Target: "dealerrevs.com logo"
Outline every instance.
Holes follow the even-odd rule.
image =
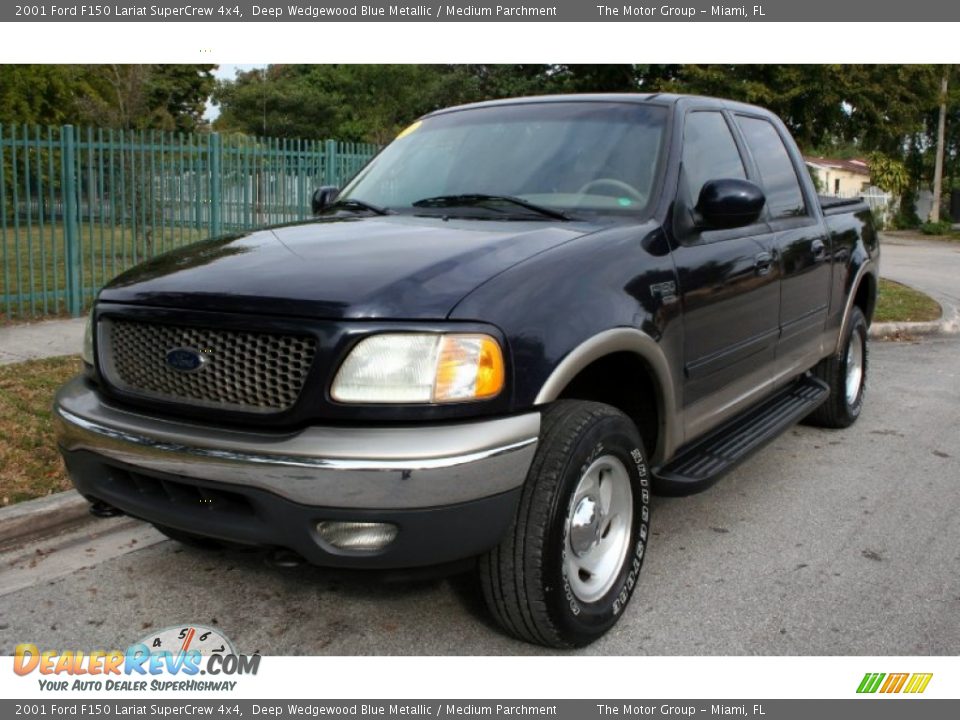
[[[29,676],[37,672],[40,689],[46,691],[233,691],[238,683],[228,677],[257,674],[262,656],[237,654],[231,642],[219,630],[198,625],[175,626],[151,634],[124,650],[42,650],[32,643],[24,643],[15,647],[13,671],[20,676]]]
[[[924,692],[933,677],[932,673],[868,673],[864,675],[856,691],[859,694],[872,694],[876,693],[887,694],[919,694]]]

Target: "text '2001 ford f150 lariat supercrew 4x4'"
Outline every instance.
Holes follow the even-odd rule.
[[[862,202],[819,199],[785,125],[764,109],[716,99],[658,94],[561,96],[480,103],[431,113],[400,134],[341,191],[322,187],[314,196],[315,220],[210,240],[158,257],[120,276],[101,291],[91,315],[83,375],[59,390],[55,412],[60,447],[75,485],[96,507],[145,519],[178,540],[207,538],[292,552],[318,565],[363,568],[414,568],[476,559],[487,603],[504,628],[519,638],[556,647],[583,646],[613,627],[634,592],[649,538],[649,492],[686,493],[702,489],[759,446],[802,418],[830,428],[850,425],[861,412],[867,365],[867,328],[875,303],[879,249],[869,210]]]

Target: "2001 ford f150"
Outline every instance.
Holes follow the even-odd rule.
[[[122,275],[101,291],[91,314],[83,374],[58,391],[55,409],[59,444],[74,484],[97,508],[143,518],[183,542],[205,538],[289,551],[319,565],[362,568],[414,568],[475,559],[488,605],[504,628],[519,638],[556,647],[584,646],[615,625],[635,589],[649,538],[650,492],[687,493],[704,488],[752,451],[800,419],[835,428],[851,425],[861,412],[867,366],[867,329],[875,303],[879,249],[869,210],[862,202],[819,199],[785,125],[764,109],[716,99],[658,94],[561,96],[480,103],[431,113],[403,132],[341,191],[323,187],[314,195],[315,220],[210,240],[158,257]]]

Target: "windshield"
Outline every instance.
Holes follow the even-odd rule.
[[[429,117],[411,126],[367,165],[339,196],[340,200],[357,200],[396,212],[488,217],[545,217],[518,202],[503,203],[504,197],[521,200],[530,205],[575,213],[582,211],[631,213],[643,212],[649,203],[662,149],[666,115],[666,108],[632,103],[581,102],[544,102],[470,109]],[[499,197],[501,201],[484,201],[486,195]]]

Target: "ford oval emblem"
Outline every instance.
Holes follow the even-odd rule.
[[[179,347],[171,350],[166,354],[166,364],[171,368],[180,372],[194,372],[200,369],[206,361],[206,357],[200,352],[194,349],[190,348]]]

